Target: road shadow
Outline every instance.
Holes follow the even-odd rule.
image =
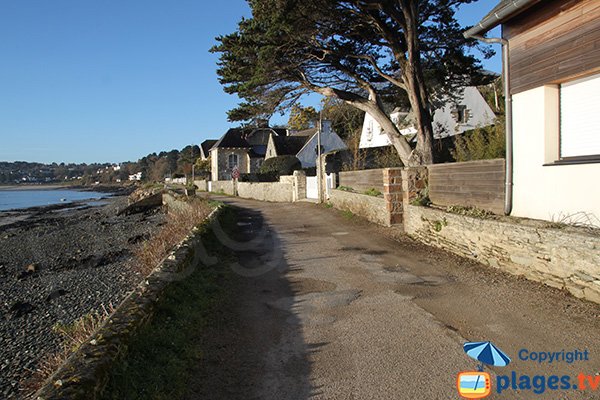
[[[307,343],[303,335],[300,311],[302,307],[298,297],[306,289],[288,277],[290,269],[285,257],[286,247],[281,241],[277,233],[266,221],[262,213],[256,210],[233,206],[236,223],[235,231],[227,234],[217,225],[213,224],[212,229],[222,244],[230,250],[233,261],[224,263],[223,267],[234,271],[233,294],[230,301],[206,329],[201,348],[207,349],[205,354],[200,355],[196,370],[192,374],[186,399],[229,399],[295,399],[300,400],[312,398],[320,393],[319,388],[311,385],[311,356],[327,343]]]

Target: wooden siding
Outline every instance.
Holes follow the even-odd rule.
[[[509,40],[510,56],[511,93],[517,93],[547,84],[555,84],[578,77],[600,71],[600,0],[549,0],[540,3],[503,25],[503,36]]]
[[[505,159],[495,159],[456,163],[438,164],[428,166],[429,176],[429,195],[433,204],[443,206],[455,205],[466,206],[472,206],[493,212],[497,214],[503,214],[504,210],[505,186]]]
[[[363,192],[373,188],[383,193],[383,169],[369,169],[371,170],[348,171],[340,172],[338,179],[339,186],[344,186],[349,187],[359,192]]]

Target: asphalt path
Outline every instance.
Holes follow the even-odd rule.
[[[576,299],[562,291],[547,287],[420,244],[392,229],[379,227],[320,205],[305,203],[281,204],[212,196],[238,208],[236,236],[222,235],[222,240],[235,254],[237,261],[229,265],[240,277],[232,310],[223,310],[222,321],[212,328],[210,343],[219,355],[208,365],[201,365],[189,387],[189,399],[457,399],[456,378],[460,371],[476,371],[478,363],[463,352],[462,345],[468,341],[491,341],[513,359],[507,367],[486,367],[492,378],[490,399],[600,399],[600,391],[551,390],[547,377],[569,375],[572,384],[578,383],[577,375],[583,372],[600,383],[600,306]],[[527,353],[588,351],[588,361],[543,363],[519,358]],[[498,375],[507,376],[513,382],[513,372],[522,389],[509,388],[498,394]],[[544,376],[544,385],[539,377],[527,390],[526,381],[537,375]]]

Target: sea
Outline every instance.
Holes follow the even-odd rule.
[[[89,191],[82,191],[66,189],[31,189],[21,190],[17,188],[15,189],[6,189],[0,190],[0,211],[19,209],[65,203],[77,201],[92,200],[98,200],[109,195],[104,193]]]

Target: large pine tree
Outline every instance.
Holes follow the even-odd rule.
[[[384,129],[405,165],[429,164],[433,162],[431,98],[451,91],[454,87],[471,83],[472,78],[477,76],[480,69],[476,59],[465,52],[468,48],[477,45],[474,41],[465,39],[455,17],[456,7],[473,0],[350,0],[344,1],[322,0],[249,0],[253,18],[241,20],[235,33],[216,38],[220,43],[211,50],[220,54],[218,73],[227,93],[237,94],[246,101],[228,115],[233,120],[245,120],[268,116],[277,110],[287,108],[301,96],[310,91],[341,100],[372,115]],[[405,91],[414,115],[414,122],[418,131],[416,149],[412,148],[390,119],[384,108],[382,94]]]

